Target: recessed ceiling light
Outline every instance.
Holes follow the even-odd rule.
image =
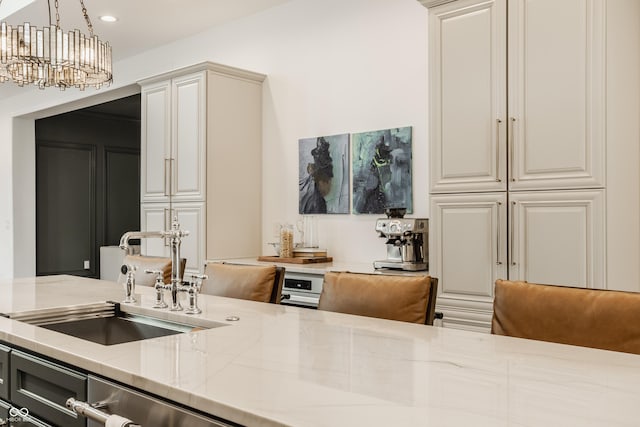
[[[116,17],[108,15],[103,15],[105,16],[100,16],[100,18],[99,19],[104,22],[116,22],[118,19]]]
[[[6,2],[0,6],[0,19],[3,19],[24,8],[36,0],[17,0],[10,2]]]

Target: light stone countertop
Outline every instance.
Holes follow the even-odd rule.
[[[302,264],[279,262],[263,261],[259,261],[255,257],[251,258],[234,258],[211,260],[205,262],[226,262],[236,264],[259,265],[276,265],[284,268],[288,272],[300,273],[316,275],[323,275],[327,272],[332,271],[347,271],[357,273],[384,274],[423,275],[428,274],[428,271],[413,271],[391,270],[387,269],[377,270],[373,268],[373,262],[367,263],[341,262],[336,261],[325,263],[314,263]]]
[[[153,302],[153,288],[139,288],[141,303],[123,309],[176,320],[193,319],[202,322],[231,323],[223,327],[107,347],[6,318],[0,318],[0,339],[240,424],[250,426],[338,427],[343,426],[581,426],[637,426],[640,419],[640,356],[635,355],[470,332],[202,295],[201,302],[202,314],[194,317],[149,308]],[[121,286],[111,282],[67,276],[51,276],[0,282],[0,312],[5,313],[110,300],[120,301],[124,295]],[[240,317],[239,322],[228,322],[224,319],[232,314]]]

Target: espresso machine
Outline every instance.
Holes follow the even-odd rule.
[[[404,218],[405,209],[399,210],[387,210],[387,218],[376,220],[376,230],[381,238],[386,238],[387,254],[387,259],[374,262],[374,269],[394,269],[410,271],[419,271],[428,269],[428,219],[414,218]]]

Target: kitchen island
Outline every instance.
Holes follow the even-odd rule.
[[[199,296],[202,314],[194,316],[152,308],[155,290],[138,286],[138,302],[126,308],[133,312],[192,323],[218,322],[225,326],[106,347],[9,318],[0,318],[0,340],[192,408],[245,426],[512,426],[637,426],[640,419],[640,356],[635,355],[463,331],[203,295]],[[105,301],[122,301],[125,292],[120,285],[111,282],[67,276],[7,280],[0,282],[0,313],[8,313]],[[239,321],[227,321],[230,316],[237,316]]]

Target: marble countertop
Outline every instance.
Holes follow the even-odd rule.
[[[479,426],[637,426],[640,419],[640,356],[449,329],[202,295],[200,305],[204,312],[196,317],[148,308],[153,304],[153,288],[138,288],[140,302],[123,309],[170,319],[225,323],[229,326],[116,345],[107,347],[6,318],[0,318],[0,339],[243,425],[252,426]],[[123,299],[122,287],[111,282],[66,276],[52,276],[0,282],[0,312],[5,313]],[[224,320],[231,315],[241,318],[236,323]]]

